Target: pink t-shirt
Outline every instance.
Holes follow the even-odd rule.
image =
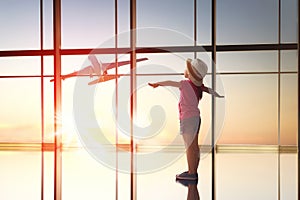
[[[200,111],[198,107],[199,100],[195,93],[194,89],[189,80],[183,80],[181,81],[180,82],[180,88],[179,86],[180,92],[180,97],[178,105],[179,109],[179,116],[180,120],[193,117],[196,117],[200,115]]]

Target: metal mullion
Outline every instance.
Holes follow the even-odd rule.
[[[130,159],[131,157],[130,164],[130,199],[132,200],[136,200],[136,184],[135,163],[135,152],[134,131],[134,122],[136,103],[136,0],[130,0],[130,50],[131,48],[130,55],[130,59],[131,63],[130,68],[130,118],[131,116],[130,123],[130,146],[131,154]]]
[[[194,47],[198,46],[197,45],[197,0],[194,0]],[[195,50],[194,52],[194,58],[198,57],[197,56],[197,52]]]
[[[115,103],[116,109],[115,117],[116,122],[115,131],[116,139],[115,137],[116,145],[116,168],[115,177],[116,175],[115,192],[116,198],[114,199],[118,200],[118,183],[119,185],[118,178],[118,170],[119,166],[118,159],[119,159],[118,154],[118,145],[119,141],[118,132],[118,128],[117,124],[119,119],[118,118],[118,78],[118,51],[117,53],[118,45],[118,0],[115,0],[115,61],[116,65],[115,70],[115,74],[117,78],[115,80],[115,90],[116,94],[115,98],[116,104]]]
[[[45,199],[44,198],[44,58],[42,54],[41,56],[41,200]],[[44,47],[43,40],[43,0],[40,0],[40,50],[43,50]]]
[[[22,56],[34,56],[49,55],[53,55],[54,53],[54,51],[52,50],[12,50],[10,51],[0,51],[0,57],[5,57]]]
[[[216,44],[216,0],[212,0],[212,88],[215,92],[216,84],[216,53],[217,49]],[[211,108],[212,115],[211,119],[212,125],[211,124],[212,130],[211,140],[212,144],[212,199],[215,200],[216,198],[216,188],[215,165],[215,149],[214,145],[215,137],[214,138],[215,132],[215,98],[216,97],[212,96],[212,110]]]
[[[61,0],[53,0],[54,24],[54,81],[54,133],[55,131],[54,140],[55,145],[54,154],[54,200],[61,200],[62,194],[62,184],[61,180],[62,176],[62,160],[61,156],[62,140],[60,132],[61,130],[61,124],[58,119],[61,114],[61,77],[60,79],[61,73],[61,56],[60,52],[61,44]]]
[[[277,84],[278,90],[278,96],[277,101],[278,105],[277,110],[278,119],[277,117],[278,123],[277,137],[278,151],[277,157],[278,156],[277,161],[278,159],[277,166],[277,190],[278,200],[282,199],[281,198],[281,186],[281,176],[280,169],[281,171],[280,164],[281,166],[280,150],[280,146],[281,140],[280,133],[281,125],[280,127],[281,115],[280,108],[281,110],[281,99],[280,101],[281,91],[280,89],[281,85],[281,51],[282,50],[278,49],[278,61],[277,59],[278,65],[278,86]],[[282,44],[281,43],[281,0],[278,0],[278,45]]]
[[[298,161],[297,166],[298,170],[298,185],[297,190],[298,196],[298,200],[300,200],[300,184],[299,186],[300,178],[300,154],[299,150],[300,138],[300,22],[300,0],[298,0],[298,40],[297,44],[298,56],[298,134],[297,143],[298,148],[297,152],[298,156],[297,154]]]
[[[18,75],[20,76],[16,75],[3,75],[5,76],[0,76],[0,78],[41,78],[41,75]],[[45,77],[47,76],[42,76]]]
[[[278,71],[262,72],[252,72],[248,71],[250,72],[216,72],[216,75],[265,75],[276,74],[280,73]],[[0,76],[0,79],[21,78],[41,78],[41,75],[3,75],[5,76]],[[150,73],[140,74],[136,73],[136,76],[160,76],[179,75],[183,75],[183,73],[159,73],[161,74]],[[280,74],[296,74],[299,72],[295,71],[290,71],[282,72],[281,70]],[[55,76],[51,75],[43,75],[44,78],[52,78]],[[130,74],[122,74],[118,73],[119,76],[130,76]],[[79,77],[89,77],[88,73],[87,75],[76,75]],[[212,75],[212,73],[207,73],[207,75]]]
[[[219,52],[225,52],[246,51],[259,51],[280,50],[278,49],[285,50],[297,50],[297,43],[290,43],[286,44],[258,44],[236,45],[217,45],[215,49]],[[160,53],[181,52],[189,52],[193,51],[200,52],[206,51],[207,52],[211,52],[213,47],[211,46],[196,46],[167,46],[159,47],[161,46],[153,47],[136,47],[136,53]],[[116,50],[119,53],[127,53],[132,50],[129,48],[117,48],[117,50],[114,48],[96,48],[94,49],[60,49],[61,55],[88,55],[92,50],[96,54],[115,54]],[[53,55],[55,54],[54,50],[50,49],[44,49],[42,50],[22,50],[4,51],[0,51],[0,57],[17,56],[28,56]]]

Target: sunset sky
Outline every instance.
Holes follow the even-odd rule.
[[[297,120],[297,73],[280,74],[280,98],[278,102],[278,73],[269,74],[278,71],[278,51],[260,51],[258,52],[217,52],[217,72],[224,73],[255,72],[266,72],[267,74],[243,74],[217,75],[217,91],[226,96],[224,100],[217,100],[217,134],[220,144],[277,144],[278,126],[278,105],[280,100],[280,122],[281,144],[296,144]],[[278,40],[278,6],[276,0],[222,0],[217,3],[217,44],[250,44],[267,43],[276,44]],[[40,78],[0,78],[1,99],[0,110],[0,142],[39,142],[41,138],[41,105]],[[193,1],[171,0],[137,0],[137,8],[138,46],[175,46],[193,45]],[[62,0],[62,48],[81,48],[114,47],[114,1],[78,0],[74,1]],[[39,0],[11,0],[0,2],[0,23],[1,27],[0,50],[23,50],[40,48]],[[142,84],[137,93],[137,125],[146,126],[150,123],[149,114],[151,106],[158,105],[164,108],[167,115],[165,127],[160,134],[150,139],[139,141],[146,144],[167,144],[177,137],[179,125],[178,120],[176,95],[172,94],[165,88],[154,89]],[[97,120],[109,140],[114,141],[115,126],[112,102],[115,85],[114,80],[97,86],[95,94],[95,102],[102,101],[94,106]],[[163,73],[158,66],[165,66],[170,72],[183,73],[186,58],[193,57],[193,53],[148,54],[138,55],[138,58],[146,57],[150,60],[138,64],[138,73],[148,73],[147,68],[153,68],[152,73]],[[41,75],[40,57],[0,57],[0,75],[5,76]],[[73,119],[74,88],[77,78],[63,81],[63,116],[57,116],[62,121],[64,141],[72,143],[77,140],[76,126]],[[281,42],[294,44],[297,40],[296,0],[282,1],[282,23]],[[211,41],[211,2],[202,0],[198,2],[198,26],[197,31],[198,45],[209,45]],[[50,78],[45,78],[45,125],[46,141],[53,142],[53,83],[49,82]],[[119,46],[129,46],[129,1],[120,1],[118,10]],[[44,1],[44,49],[53,49],[52,14],[52,1]],[[203,120],[201,129],[202,141],[210,135],[211,100],[209,95],[205,95],[200,105]],[[62,56],[62,73],[67,74],[89,64],[86,56]],[[292,50],[281,52],[281,72],[297,72],[297,52]],[[170,79],[179,80],[184,77],[179,74],[175,76],[139,76],[137,81]],[[53,56],[47,56],[44,61],[45,67],[43,72],[47,75],[53,75]],[[98,59],[104,62],[113,62],[113,55],[97,55]],[[210,64],[210,56],[198,53],[198,57]],[[120,73],[128,73],[129,66],[120,67]],[[121,132],[120,140],[126,142],[129,138]],[[206,79],[206,85],[211,86],[209,74]],[[120,56],[120,60],[127,60],[129,56]],[[129,78],[123,77],[124,83],[129,83]]]

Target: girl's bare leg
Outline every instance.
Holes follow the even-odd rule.
[[[194,135],[195,134],[185,133],[184,132],[183,137],[186,148],[186,154],[188,166],[188,170],[190,174],[196,174],[199,164],[200,158],[199,160],[200,151],[198,143],[198,134]]]

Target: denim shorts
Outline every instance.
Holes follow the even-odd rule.
[[[186,133],[189,134],[198,134],[199,132],[200,127],[201,123],[201,119],[200,116],[196,116],[198,117],[193,117],[185,119],[180,120],[180,134]]]

